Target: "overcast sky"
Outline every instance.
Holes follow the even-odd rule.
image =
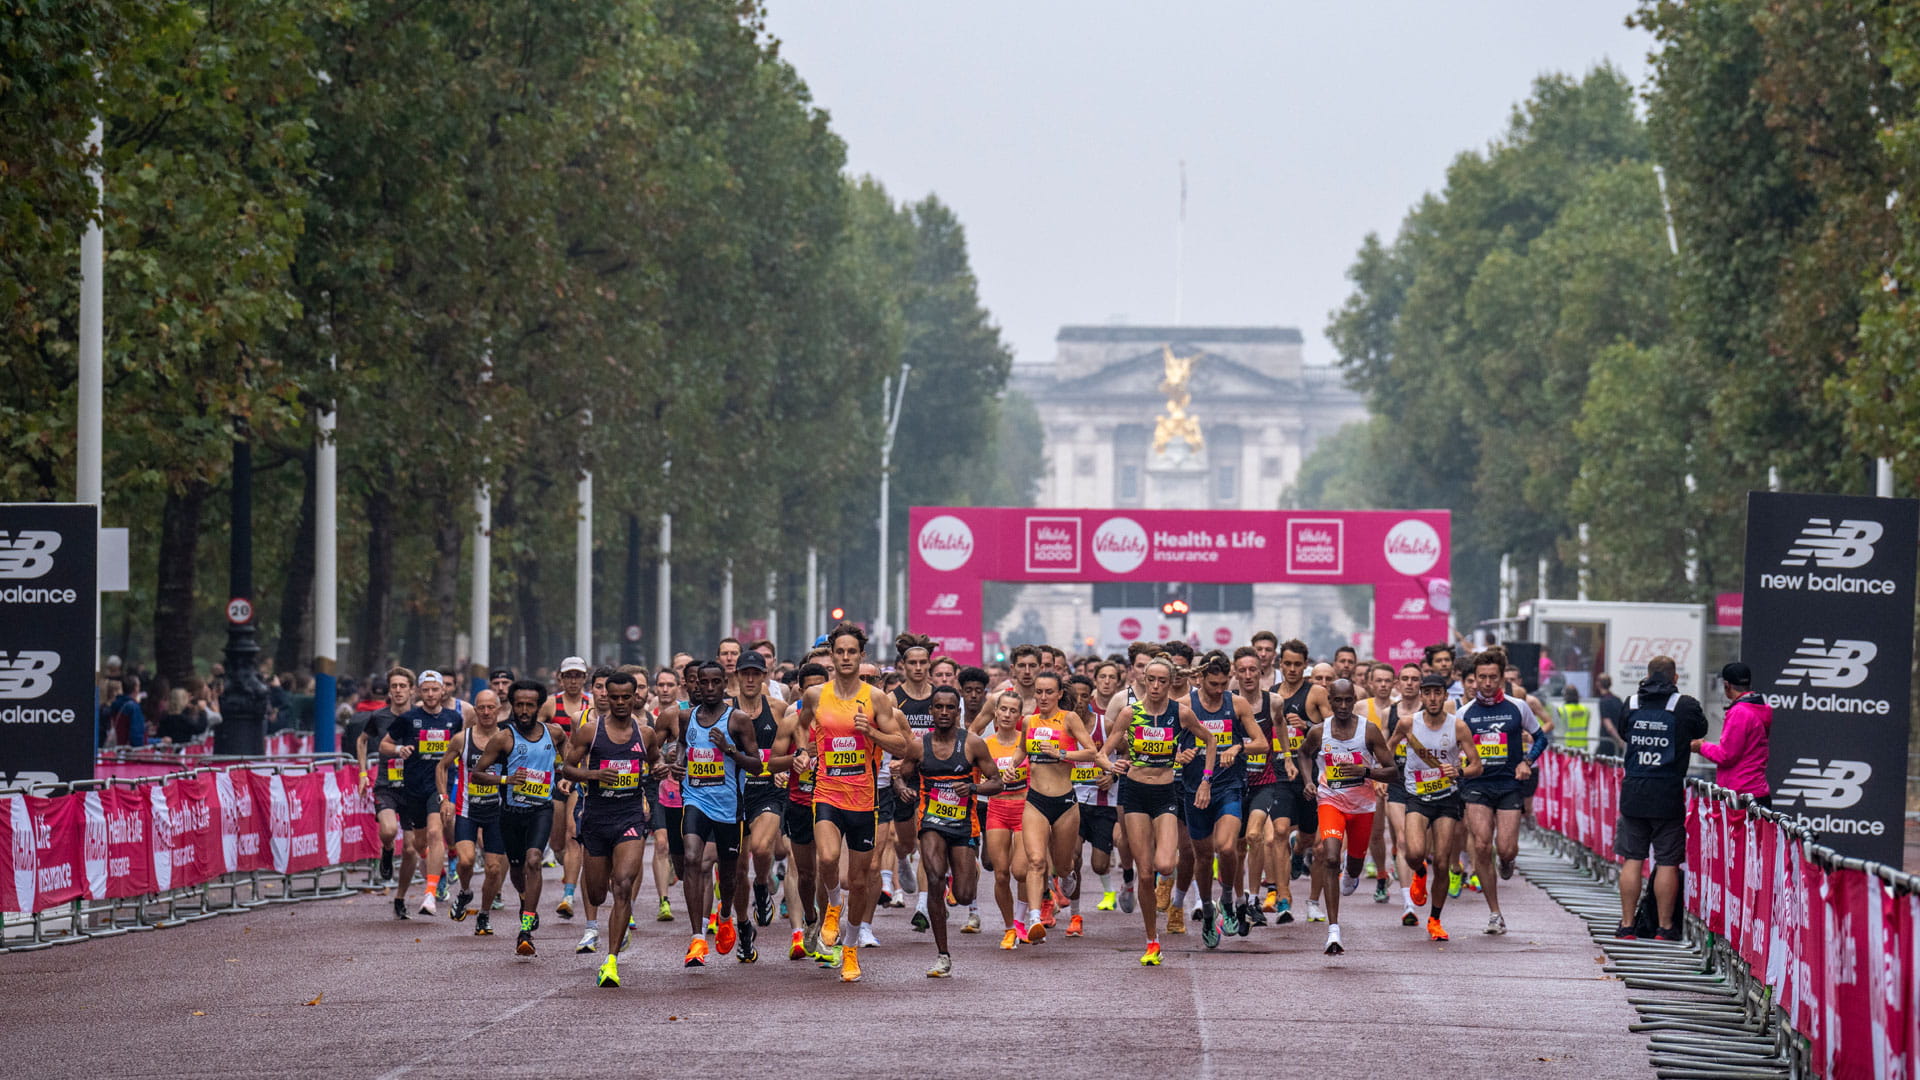
[[[1344,272],[1366,231],[1392,235],[1410,204],[1442,184],[1449,160],[1496,137],[1537,74],[1582,72],[1607,59],[1643,83],[1649,37],[1623,25],[1631,0],[1484,0],[1330,3],[1229,0],[1170,2],[1031,0],[770,0],[770,27],[848,145],[849,169],[878,177],[898,200],[938,194],[965,224],[983,299],[1022,362],[1049,358],[1061,324],[1173,322],[1180,160],[1188,173],[1182,323],[1189,325],[1286,325],[1305,333],[1308,363],[1332,362],[1323,330],[1348,290]]]

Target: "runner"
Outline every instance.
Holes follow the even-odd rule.
[[[1194,798],[1204,809],[1211,796],[1209,778],[1217,760],[1217,748],[1186,703],[1173,699],[1170,692],[1176,675],[1173,661],[1160,656],[1147,662],[1143,673],[1141,697],[1123,712],[1109,710],[1117,719],[1095,763],[1120,777],[1120,805],[1123,827],[1143,877],[1136,891],[1148,942],[1140,961],[1143,966],[1160,966],[1162,958],[1158,932],[1159,886],[1149,888],[1144,876],[1150,870],[1160,879],[1170,878],[1176,871],[1178,860],[1177,808],[1181,801],[1174,775],[1177,732],[1184,730],[1204,739],[1204,774]],[[1114,753],[1124,750],[1124,756],[1116,759]]]
[[[1090,868],[1100,883],[1101,895],[1096,911],[1116,911],[1119,899],[1111,875],[1117,861],[1124,877],[1130,880],[1132,869],[1124,843],[1124,836],[1118,835],[1118,807],[1114,776],[1094,763],[1077,764],[1073,772],[1075,796],[1080,805],[1080,837],[1091,849]],[[1104,746],[1108,735],[1105,708],[1121,687],[1121,664],[1111,660],[1097,662],[1082,706],[1094,747]],[[1069,922],[1068,936],[1078,936],[1080,918],[1077,912]],[[1084,887],[1084,878],[1076,868],[1077,886]],[[1073,903],[1079,908],[1078,888]]]
[[[1453,866],[1460,846],[1464,805],[1459,786],[1460,779],[1479,776],[1483,768],[1467,725],[1448,710],[1446,678],[1436,675],[1423,675],[1418,684],[1419,713],[1399,720],[1390,743],[1410,750],[1399,788],[1409,796],[1402,805],[1405,821],[1405,856],[1410,869],[1410,903],[1416,905],[1432,900],[1426,928],[1432,941],[1449,940],[1440,919],[1449,892],[1437,879],[1440,869]],[[1437,880],[1429,882],[1430,867]]]
[[[569,783],[562,782],[560,789],[560,812],[556,813],[550,849],[562,867],[562,897],[556,907],[556,914],[563,919],[571,919],[574,913],[573,898],[580,875],[581,853],[573,838],[581,809],[578,794]],[[583,721],[591,709],[591,697],[587,692],[588,668],[582,657],[570,656],[562,661],[558,675],[560,692],[548,700],[542,720],[560,726],[563,732],[570,733],[578,723]]]
[[[439,826],[439,798],[435,780],[438,761],[462,723],[455,711],[444,708],[445,682],[436,671],[422,671],[417,681],[420,704],[394,719],[380,743],[381,753],[402,759],[402,781],[399,806],[400,821],[410,845],[402,860],[394,909],[397,918],[408,918],[405,901],[416,860],[425,858],[426,889],[419,912],[428,915],[436,914],[435,899],[445,858],[444,833]]]
[[[1178,757],[1187,831],[1194,848],[1194,861],[1201,905],[1201,935],[1206,948],[1217,948],[1221,935],[1213,894],[1217,866],[1222,887],[1221,906],[1226,934],[1244,937],[1247,931],[1235,899],[1240,866],[1239,838],[1245,812],[1247,764],[1242,755],[1251,752],[1265,754],[1270,747],[1254,716],[1250,702],[1230,693],[1231,667],[1224,653],[1209,653],[1198,667],[1197,685],[1190,691],[1189,705],[1203,732],[1194,737],[1213,745],[1216,753],[1206,756],[1203,769],[1199,742],[1183,737]],[[1209,799],[1198,798],[1201,790],[1210,790]]]
[[[580,723],[566,739],[563,775],[582,786],[583,812],[578,835],[584,854],[583,875],[588,899],[595,905],[605,904],[612,893],[607,954],[595,982],[603,988],[619,987],[617,957],[626,943],[634,894],[639,886],[649,823],[641,782],[658,758],[658,749],[647,736],[633,712],[639,691],[633,676],[617,672],[606,679],[605,717]]]
[[[784,831],[790,849],[788,889],[788,916],[793,934],[788,959],[797,960],[820,953],[821,906],[817,892],[817,874],[813,814],[813,798],[816,762],[801,745],[800,712],[797,706],[784,711],[773,742],[773,760],[790,762],[785,779]],[[826,683],[831,675],[821,664],[809,662],[798,668],[795,701],[802,700],[806,692]]]
[[[805,747],[817,750],[820,760],[813,794],[816,853],[820,885],[829,896],[820,938],[828,945],[838,945],[842,910],[839,866],[843,845],[848,854],[849,902],[844,909],[852,925],[870,921],[875,901],[868,879],[876,832],[875,785],[878,770],[873,748],[900,754],[909,743],[895,717],[891,698],[860,682],[859,673],[867,642],[865,632],[844,622],[828,633],[834,677],[827,683],[808,691],[802,699],[800,722]],[[842,948],[840,966],[843,983],[861,980],[857,943]]]
[[[672,885],[684,878],[684,856],[681,830],[682,806],[679,779],[668,769],[649,770],[646,793],[649,805],[653,852],[652,860],[657,894],[657,922],[672,922],[674,918],[668,893]],[[649,720],[650,728],[657,726],[660,715],[688,706],[679,697],[681,680],[675,671],[662,669],[654,676],[654,707]],[[678,742],[653,738],[653,744],[661,760],[670,759],[678,753]]]
[[[881,869],[881,894],[895,896],[914,892],[914,911],[910,925],[915,932],[923,932],[929,927],[928,906],[930,885],[924,874],[916,881],[909,860],[917,847],[916,828],[918,792],[896,775],[878,792],[881,827],[893,829],[893,847],[899,865]],[[903,679],[891,692],[898,714],[907,727],[909,738],[916,742],[931,729],[930,702],[934,686],[930,679],[935,643],[926,636],[903,632],[895,639],[896,667]],[[863,930],[861,943],[864,948],[874,944],[869,930]]]
[[[965,731],[960,722],[960,694],[952,687],[935,687],[927,701],[932,727],[911,745],[901,762],[904,773],[913,779],[919,792],[918,833],[923,884],[949,879],[953,904],[971,904],[978,888],[979,869],[976,850],[981,829],[975,795],[996,793],[1003,785],[984,739]],[[947,978],[953,973],[947,933],[949,902],[933,904],[929,921],[937,951],[936,962],[926,975],[931,978]]]
[[[684,959],[685,968],[704,967],[709,950],[706,938],[709,912],[713,911],[717,871],[720,913],[713,925],[717,952],[726,956],[738,942],[740,963],[754,963],[756,930],[743,902],[736,905],[735,889],[739,879],[741,770],[759,771],[762,763],[755,741],[755,719],[727,703],[728,674],[720,661],[710,660],[693,666],[694,709],[676,716],[680,725],[672,732],[658,731],[656,737],[677,735],[684,748],[683,816],[682,833],[686,864],[685,897],[694,934]]]
[[[971,731],[973,719],[985,712],[991,677],[984,668],[969,666],[960,670],[956,678],[962,701],[961,723]],[[975,901],[969,902],[967,918],[961,929],[962,934],[979,934],[982,928],[976,891]],[[986,799],[981,797],[977,808],[979,820],[985,821],[987,805]],[[990,871],[994,868],[983,847],[980,853],[983,868]]]
[[[1361,722],[1355,713],[1356,691],[1350,680],[1334,679],[1327,692],[1332,715],[1308,734],[1300,753],[1312,763],[1318,775],[1318,842],[1313,874],[1326,900],[1328,922],[1327,955],[1344,953],[1339,922],[1339,897],[1351,895],[1357,887],[1374,821],[1377,798],[1368,780],[1390,782],[1398,778],[1385,737],[1377,727]],[[1333,875],[1339,874],[1338,889],[1331,887]],[[1343,853],[1346,860],[1344,874],[1340,870]]]
[[[1418,926],[1418,904],[1413,898],[1411,865],[1407,856],[1406,829],[1408,794],[1406,784],[1389,784],[1386,793],[1385,814],[1394,854],[1395,875],[1399,881],[1403,906],[1402,925]],[[1415,719],[1421,715],[1423,704],[1420,685],[1424,676],[1418,663],[1402,664],[1396,677],[1391,666],[1383,663],[1375,666],[1385,670],[1385,676],[1393,679],[1394,694],[1389,731],[1396,731],[1402,723]],[[1403,742],[1393,743],[1396,764],[1406,775],[1408,746]],[[1375,702],[1380,697],[1376,687]]]
[[[400,815],[403,786],[403,767],[400,759],[381,753],[384,736],[397,716],[411,709],[414,689],[414,673],[405,667],[393,667],[385,675],[386,705],[367,714],[355,745],[361,788],[372,787],[381,847],[378,873],[381,881],[390,882],[394,879],[394,847],[403,830]],[[411,843],[406,843],[402,853],[402,867],[410,881],[415,865]],[[408,919],[404,903],[397,903],[394,909],[396,918]],[[374,766],[370,769],[368,759],[370,751],[375,757]]]
[[[1494,859],[1498,857],[1498,881],[1512,877],[1521,816],[1521,783],[1532,775],[1532,765],[1547,748],[1549,738],[1531,711],[1523,704],[1507,697],[1503,686],[1507,654],[1497,647],[1479,653],[1472,659],[1473,698],[1459,714],[1472,732],[1474,746],[1484,767],[1480,775],[1461,783],[1469,845],[1474,867],[1490,911],[1486,934],[1505,934],[1507,929],[1499,904]],[[1522,759],[1522,736],[1531,736],[1533,741]]]
[[[475,932],[476,936],[491,936],[490,909],[499,895],[506,868],[506,850],[500,828],[500,778],[494,772],[480,772],[475,766],[499,734],[499,700],[491,689],[475,694],[473,725],[455,734],[436,768],[436,785],[443,817],[451,820],[454,835],[459,891],[449,917],[454,921],[465,921],[475,897],[470,886],[477,848],[485,854],[483,883]]]
[[[1374,869],[1373,902],[1383,904],[1389,901],[1389,834],[1392,833],[1393,851],[1398,852],[1400,829],[1394,822],[1395,815],[1405,813],[1391,809],[1394,794],[1404,794],[1403,785],[1375,783],[1377,826],[1384,821],[1387,826],[1374,828],[1368,852],[1370,862]],[[1396,681],[1392,666],[1374,662],[1357,670],[1364,673],[1361,680],[1352,680],[1369,695],[1362,704],[1364,719],[1389,737],[1396,727],[1398,717],[1394,695]],[[1418,924],[1409,901],[1403,915],[1403,924],[1410,926]],[[1395,766],[1404,769],[1404,748],[1397,750]],[[1407,881],[1403,870],[1401,882]]]
[[[505,789],[500,817],[500,830],[510,878],[520,898],[520,927],[515,946],[518,955],[535,956],[532,932],[539,926],[538,907],[543,882],[541,870],[545,848],[550,832],[558,746],[565,733],[541,720],[547,690],[539,682],[522,679],[509,685],[510,724],[494,736],[476,765],[476,773],[497,774],[503,766]]]
[[[1017,697],[1019,716],[1031,715],[1035,707],[1033,683],[1042,666],[1042,656],[1039,648],[1031,644],[1015,645],[1009,656],[1009,681],[994,697],[1011,694]],[[970,730],[976,734],[981,733],[992,721],[993,702],[989,702],[987,710],[970,722]]]
[[[1280,781],[1285,789],[1276,793],[1277,803],[1273,816],[1275,830],[1269,856],[1281,895],[1276,906],[1276,924],[1293,922],[1291,878],[1309,876],[1308,922],[1326,922],[1326,917],[1310,877],[1317,815],[1313,804],[1318,790],[1310,783],[1310,762],[1299,756],[1308,731],[1331,714],[1325,688],[1306,679],[1309,661],[1308,647],[1297,639],[1289,639],[1279,647],[1280,685],[1274,690],[1287,731],[1287,749],[1293,758]],[[1283,876],[1279,867],[1287,867]]]
[[[1001,791],[989,795],[983,817],[988,863],[994,874],[995,896],[1004,928],[1000,948],[1012,951],[1024,937],[1028,909],[1024,897],[1016,899],[1013,882],[1017,878],[1024,883],[1027,868],[1024,839],[1014,839],[1023,827],[1029,767],[1021,742],[1020,701],[1015,694],[998,694],[992,699],[992,731],[983,741],[995,767],[991,774],[1003,779]]]
[[[1051,868],[1054,893],[1064,896],[1076,890],[1077,883],[1069,881],[1080,841],[1080,813],[1073,785],[1074,765],[1094,760],[1098,747],[1079,714],[1061,708],[1062,678],[1056,671],[1043,671],[1035,677],[1036,712],[1023,719],[1020,735],[1021,749],[1028,763],[1028,783],[1021,825],[1023,853],[1025,858],[1024,895],[1029,913],[1038,913],[1022,934],[1027,944],[1040,944],[1058,916],[1047,893]],[[1080,925],[1068,906],[1069,936],[1080,936]]]
[[[756,649],[742,654],[733,674],[737,690],[734,700],[739,712],[750,719],[754,730],[754,745],[761,759],[757,767],[744,771],[740,816],[746,831],[750,860],[739,860],[739,877],[734,893],[740,904],[739,918],[743,926],[749,919],[760,928],[770,925],[774,916],[774,904],[772,874],[788,801],[787,793],[774,779],[790,765],[790,758],[775,762],[773,751],[782,722],[790,710],[764,693],[767,683],[766,658]],[[746,909],[749,869],[751,873],[751,913]]]
[[[1358,669],[1358,653],[1352,646],[1344,644],[1336,647],[1331,666],[1333,677],[1359,683],[1355,676]]]
[[[1253,719],[1268,747],[1261,751],[1249,746],[1244,753],[1248,787],[1245,824],[1246,894],[1237,917],[1245,934],[1247,928],[1267,925],[1266,911],[1278,906],[1278,888],[1271,875],[1284,875],[1287,867],[1284,850],[1275,843],[1276,811],[1287,810],[1286,824],[1291,828],[1292,800],[1281,784],[1293,762],[1281,735],[1277,736],[1273,693],[1264,688],[1258,653],[1255,647],[1243,646],[1235,650],[1232,666],[1236,696],[1250,706]],[[1283,795],[1288,799],[1283,809]]]

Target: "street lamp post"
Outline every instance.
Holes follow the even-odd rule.
[[[890,563],[888,550],[890,505],[890,459],[911,365],[903,364],[896,392],[891,375],[883,383],[883,432],[880,467],[880,499],[878,525],[879,552],[878,559],[877,601],[875,607],[875,641],[884,643],[888,636],[888,590],[890,574]]]
[[[230,566],[230,598],[227,610],[228,636],[225,652],[227,676],[220,700],[222,721],[213,734],[215,753],[226,755],[263,755],[266,749],[265,726],[269,692],[257,673],[259,648],[254,625],[252,560],[251,463],[250,435],[242,420],[236,423],[231,481]]]

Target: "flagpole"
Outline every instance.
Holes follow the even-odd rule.
[[[1173,324],[1177,326],[1182,323],[1183,297],[1184,229],[1187,192],[1187,186],[1184,159],[1179,164],[1180,190],[1179,210],[1176,225],[1175,283],[1173,311]]]

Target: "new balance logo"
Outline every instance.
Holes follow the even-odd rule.
[[[1774,805],[1782,807],[1800,805],[1815,809],[1842,809],[1856,805],[1862,798],[1864,785],[1871,775],[1871,767],[1865,762],[1833,759],[1823,768],[1817,758],[1799,758],[1782,782],[1773,792]]]
[[[13,536],[0,531],[0,579],[29,580],[43,576],[53,568],[54,562],[52,555],[62,545],[61,533],[50,531],[24,530]]]
[[[0,653],[0,700],[32,700],[45,694],[51,687],[53,673],[60,665],[60,654],[49,651],[20,651],[9,660],[5,653]]]
[[[1853,569],[1863,566],[1873,559],[1874,545],[1882,536],[1883,528],[1880,523],[1869,520],[1846,519],[1835,525],[1827,518],[1810,518],[1800,535],[1781,562],[1782,566],[1806,566],[1810,558],[1817,567],[1829,569]]]
[[[1428,601],[1424,598],[1414,597],[1403,599],[1398,610],[1397,614],[1401,616],[1422,616],[1426,614]]]
[[[1794,656],[1782,670],[1777,684],[1783,686],[1807,685],[1831,689],[1846,689],[1858,686],[1869,676],[1868,664],[1877,657],[1877,646],[1869,641],[1837,639],[1829,646],[1822,638],[1804,638]]]
[[[936,595],[929,606],[929,610],[951,610],[957,608],[959,604],[959,595],[950,593]]]

